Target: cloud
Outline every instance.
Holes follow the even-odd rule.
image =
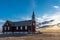
[[[0,20],[0,22],[5,22],[5,20]]]
[[[0,33],[2,31],[2,27],[5,21],[5,20],[0,19]]]
[[[50,14],[45,14],[41,17],[38,17],[37,20],[38,22],[42,22],[51,20],[55,20],[54,21],[50,23],[48,23],[53,25],[54,24],[60,23],[60,12],[57,12],[53,14],[48,15]],[[48,25],[48,24],[47,24],[47,25]]]
[[[50,16],[48,15],[50,14],[44,14],[43,16],[39,17],[36,18],[37,22],[42,22],[51,20]]]
[[[59,6],[52,6],[57,9],[60,8]]]

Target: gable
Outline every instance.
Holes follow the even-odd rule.
[[[7,20],[3,26],[3,27],[7,26],[6,27],[10,26],[10,22],[8,21]]]

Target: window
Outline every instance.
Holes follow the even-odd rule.
[[[6,29],[8,27],[5,27],[5,31]]]
[[[8,22],[7,25],[8,27]]]
[[[21,29],[22,31],[22,27],[21,25]]]
[[[25,30],[27,30],[27,26],[25,26]]]
[[[10,27],[8,27],[8,30],[10,30]]]
[[[33,22],[33,25],[35,25],[35,22]]]
[[[18,27],[17,25],[17,29],[18,31]]]

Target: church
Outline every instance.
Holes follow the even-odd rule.
[[[14,22],[7,20],[2,27],[2,31],[3,33],[8,32],[32,32],[32,33],[36,32],[36,24],[34,11],[33,10],[32,19],[30,20],[20,21]]]

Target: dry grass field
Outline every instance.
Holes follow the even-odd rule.
[[[0,34],[0,40],[60,40],[60,32],[44,32],[41,34],[34,34],[24,35],[20,35],[18,34],[12,35]]]
[[[60,32],[60,28],[41,28],[37,30],[41,31],[39,32]]]
[[[0,33],[0,40],[60,40],[60,29],[40,29],[40,31],[41,33],[29,34],[24,34],[26,35],[17,33],[15,34],[6,34]]]

